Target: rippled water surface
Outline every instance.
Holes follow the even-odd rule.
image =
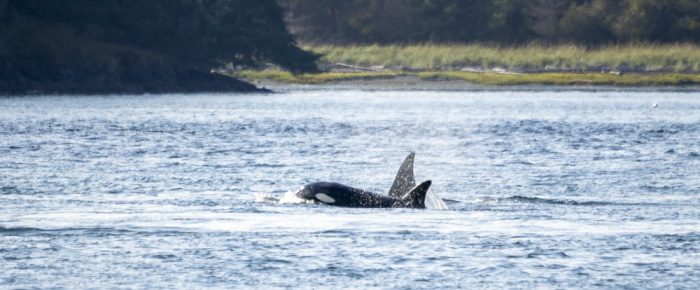
[[[327,89],[258,95],[220,94],[86,97],[82,96],[0,98],[0,288],[298,288],[620,288],[698,288],[700,284],[700,92],[591,91],[372,91]],[[448,201],[449,210],[377,209],[351,209],[301,203],[288,193],[311,181],[334,181],[386,194],[400,163],[409,152],[416,152],[416,180],[433,180],[433,191]]]

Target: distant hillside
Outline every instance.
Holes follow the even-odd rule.
[[[516,45],[534,42],[549,44],[572,43],[589,46],[608,44],[649,42],[654,43],[700,42],[700,1],[696,0],[347,0],[339,1],[317,0],[277,0],[283,6],[291,31],[303,42],[310,44],[406,44],[425,43],[486,43],[504,45]]]
[[[255,66],[261,63],[273,63],[292,71],[314,71],[316,56],[298,48],[282,21],[282,12],[274,0],[228,0],[208,1],[184,0],[0,0],[0,93],[15,94],[38,92],[57,93],[101,93],[217,91],[255,91],[255,86],[227,77],[210,73],[211,69],[227,65]]]

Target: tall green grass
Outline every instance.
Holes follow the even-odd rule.
[[[587,71],[623,69],[645,71],[700,72],[700,46],[693,44],[630,44],[587,49],[581,46],[571,45],[547,46],[533,44],[519,47],[504,47],[476,44],[452,45],[425,44],[421,45],[401,45],[329,46],[303,46],[306,49],[322,54],[321,62],[334,63],[343,63],[362,66],[384,65],[390,68],[410,68],[424,70],[457,70],[465,67],[543,70],[549,69],[558,70],[582,70]]]

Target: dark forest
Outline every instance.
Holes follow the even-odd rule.
[[[303,42],[340,44],[363,43],[391,44],[402,43],[444,43],[485,42],[509,45],[536,42],[547,44],[568,43],[591,45],[626,42],[650,42],[657,43],[680,42],[700,42],[700,1],[692,0],[351,0],[347,1],[327,0],[279,0],[285,9],[290,28]]]
[[[85,0],[60,1],[56,0],[0,0],[0,92],[155,92],[249,90],[255,87],[231,78],[209,73],[210,69],[229,64],[253,66],[262,62],[271,62],[291,71],[314,71],[316,56],[296,47],[294,38],[288,32],[283,21],[281,8],[272,0],[229,0],[209,1],[187,0],[103,0],[99,1]]]

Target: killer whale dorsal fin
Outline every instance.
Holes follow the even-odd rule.
[[[414,187],[404,195],[401,199],[403,204],[411,208],[426,208],[425,202],[426,196],[431,185],[431,181],[428,180]]]
[[[416,186],[415,178],[413,171],[413,166],[415,155],[412,151],[406,158],[403,162],[398,171],[391,187],[388,194],[389,196],[400,197],[407,192]]]

